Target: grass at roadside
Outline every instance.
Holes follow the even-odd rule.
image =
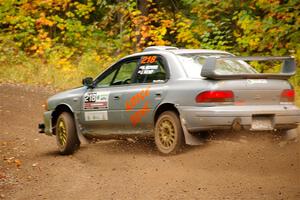
[[[83,78],[88,76],[95,77],[108,67],[115,61],[119,58],[112,58],[106,55],[100,56],[95,53],[89,53],[70,61],[70,59],[58,58],[54,58],[46,61],[40,58],[32,58],[22,55],[15,56],[15,60],[8,59],[1,62],[0,58],[0,83],[5,82],[22,83],[40,85],[48,85],[54,87],[58,89],[63,89],[75,87],[80,86]]]

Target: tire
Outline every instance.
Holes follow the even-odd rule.
[[[164,111],[159,117],[155,125],[155,135],[154,133],[155,138],[155,142],[156,146],[160,153],[164,154],[165,155],[173,155],[179,152],[181,149],[184,143],[184,137],[182,127],[179,118],[177,114],[171,111]]]
[[[64,112],[59,115],[59,116],[57,120],[56,127],[56,138],[58,147],[60,154],[64,155],[68,155],[72,154],[79,148],[80,144],[80,142],[77,135],[75,123],[73,116],[69,113],[68,112]]]

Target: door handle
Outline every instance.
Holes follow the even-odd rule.
[[[155,94],[155,100],[161,100],[162,98],[162,94],[158,92],[156,93]]]
[[[120,96],[114,96],[113,99],[115,100],[119,100],[120,98]]]

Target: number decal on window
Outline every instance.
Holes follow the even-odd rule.
[[[143,58],[142,56],[141,63],[142,64],[151,64],[156,62],[157,60],[157,56],[144,56]]]

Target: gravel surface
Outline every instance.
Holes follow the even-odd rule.
[[[210,134],[201,146],[186,148],[181,154],[174,156],[160,156],[155,148],[154,142],[150,140],[118,140],[100,141],[85,145],[72,156],[60,156],[57,150],[55,138],[38,134],[37,124],[42,121],[43,103],[55,91],[48,88],[11,84],[0,84],[0,199],[101,199],[202,199],[300,199],[300,148],[299,139],[293,135],[288,137],[270,133],[250,133],[246,132]]]

